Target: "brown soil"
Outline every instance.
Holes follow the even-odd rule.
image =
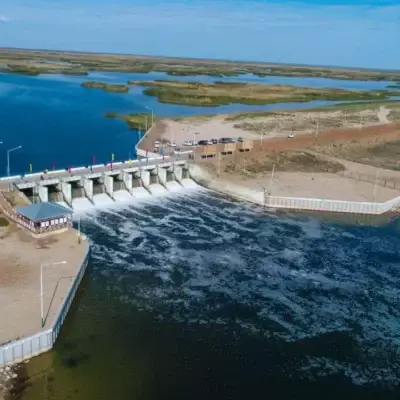
[[[328,172],[335,173],[345,170],[344,166],[338,162],[330,161],[319,157],[315,155],[299,151],[286,151],[282,152],[244,153],[237,153],[234,158],[226,158],[222,164],[223,172],[232,173],[248,176],[255,176],[259,174],[271,173],[275,165],[276,170],[284,172]]]

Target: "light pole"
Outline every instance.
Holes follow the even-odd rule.
[[[41,309],[41,327],[43,328],[45,324],[44,317],[43,295],[43,267],[50,266],[52,266],[61,264],[65,264],[68,262],[64,261],[59,261],[61,262],[45,263],[41,263],[40,266],[40,289]]]
[[[151,122],[151,126],[153,126],[154,122],[154,110],[151,108],[147,106],[146,105],[146,109],[151,110],[151,115],[152,117]]]
[[[13,148],[9,150],[7,150],[7,175],[10,176],[10,154],[11,152],[19,149],[23,147],[22,146],[18,146],[18,147]]]

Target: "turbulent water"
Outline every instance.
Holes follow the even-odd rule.
[[[400,325],[398,303],[400,292],[400,238],[396,223],[378,227],[346,226],[305,217],[267,213],[261,208],[237,202],[202,189],[192,189],[171,195],[122,204],[116,208],[84,214],[82,225],[92,244],[91,268],[54,351],[28,364],[29,384],[22,393],[24,399],[154,399],[177,398],[207,399],[279,398],[371,399],[381,395],[386,399],[397,398],[400,379]]]

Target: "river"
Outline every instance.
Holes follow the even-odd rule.
[[[234,201],[201,189],[125,205],[111,211],[99,210],[82,218],[82,225],[92,244],[92,260],[88,272],[54,350],[24,365],[21,374],[31,376],[21,398],[26,400],[53,399],[132,399],[155,400],[168,398],[181,399],[242,399],[246,397],[291,399],[295,397],[311,399],[376,399],[378,394],[387,399],[398,398],[399,390],[393,387],[400,383],[400,356],[398,352],[400,325],[398,302],[400,294],[400,238],[397,221],[381,226],[342,225],[306,217],[268,213],[258,207]]]

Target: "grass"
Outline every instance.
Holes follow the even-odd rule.
[[[262,77],[272,75],[294,77],[318,77],[349,80],[400,81],[400,72],[363,70],[290,65],[265,63],[237,62],[173,58],[109,54],[77,53],[70,52],[4,49],[0,49],[0,64],[19,64],[11,72],[32,75],[43,73],[55,73],[54,70],[60,71],[60,65],[56,64],[61,61],[71,65],[63,65],[62,68],[66,74],[71,70],[78,68],[84,73],[90,71],[133,72],[141,73],[156,72],[164,72],[172,76],[188,76],[205,75],[215,77],[236,76],[251,73]],[[46,63],[40,63],[40,68],[26,68],[26,66],[34,64],[39,67],[38,60]]]
[[[1,216],[0,217],[0,227],[5,227],[9,226],[9,222],[5,217]]]
[[[215,107],[235,103],[250,105],[260,105],[291,102],[308,102],[314,100],[349,101],[366,100],[385,100],[394,93],[387,91],[354,91],[338,89],[320,89],[282,85],[275,85],[244,83],[217,82],[213,83],[172,81],[162,80],[156,80],[152,81],[131,81],[128,83],[146,87],[144,94],[157,97],[158,101],[162,103],[177,104],[181,105]]]
[[[119,114],[115,112],[107,112],[106,114],[105,112],[105,117],[110,118],[116,118],[120,119],[124,121],[128,124],[129,129],[142,129],[142,130],[146,129],[146,116],[147,118],[147,128],[149,128],[151,123],[151,114]]]
[[[122,93],[126,93],[129,91],[129,87],[125,85],[121,85],[109,84],[101,82],[93,81],[86,81],[82,83],[81,82],[81,86],[85,88],[94,88],[103,90],[109,92]]]

